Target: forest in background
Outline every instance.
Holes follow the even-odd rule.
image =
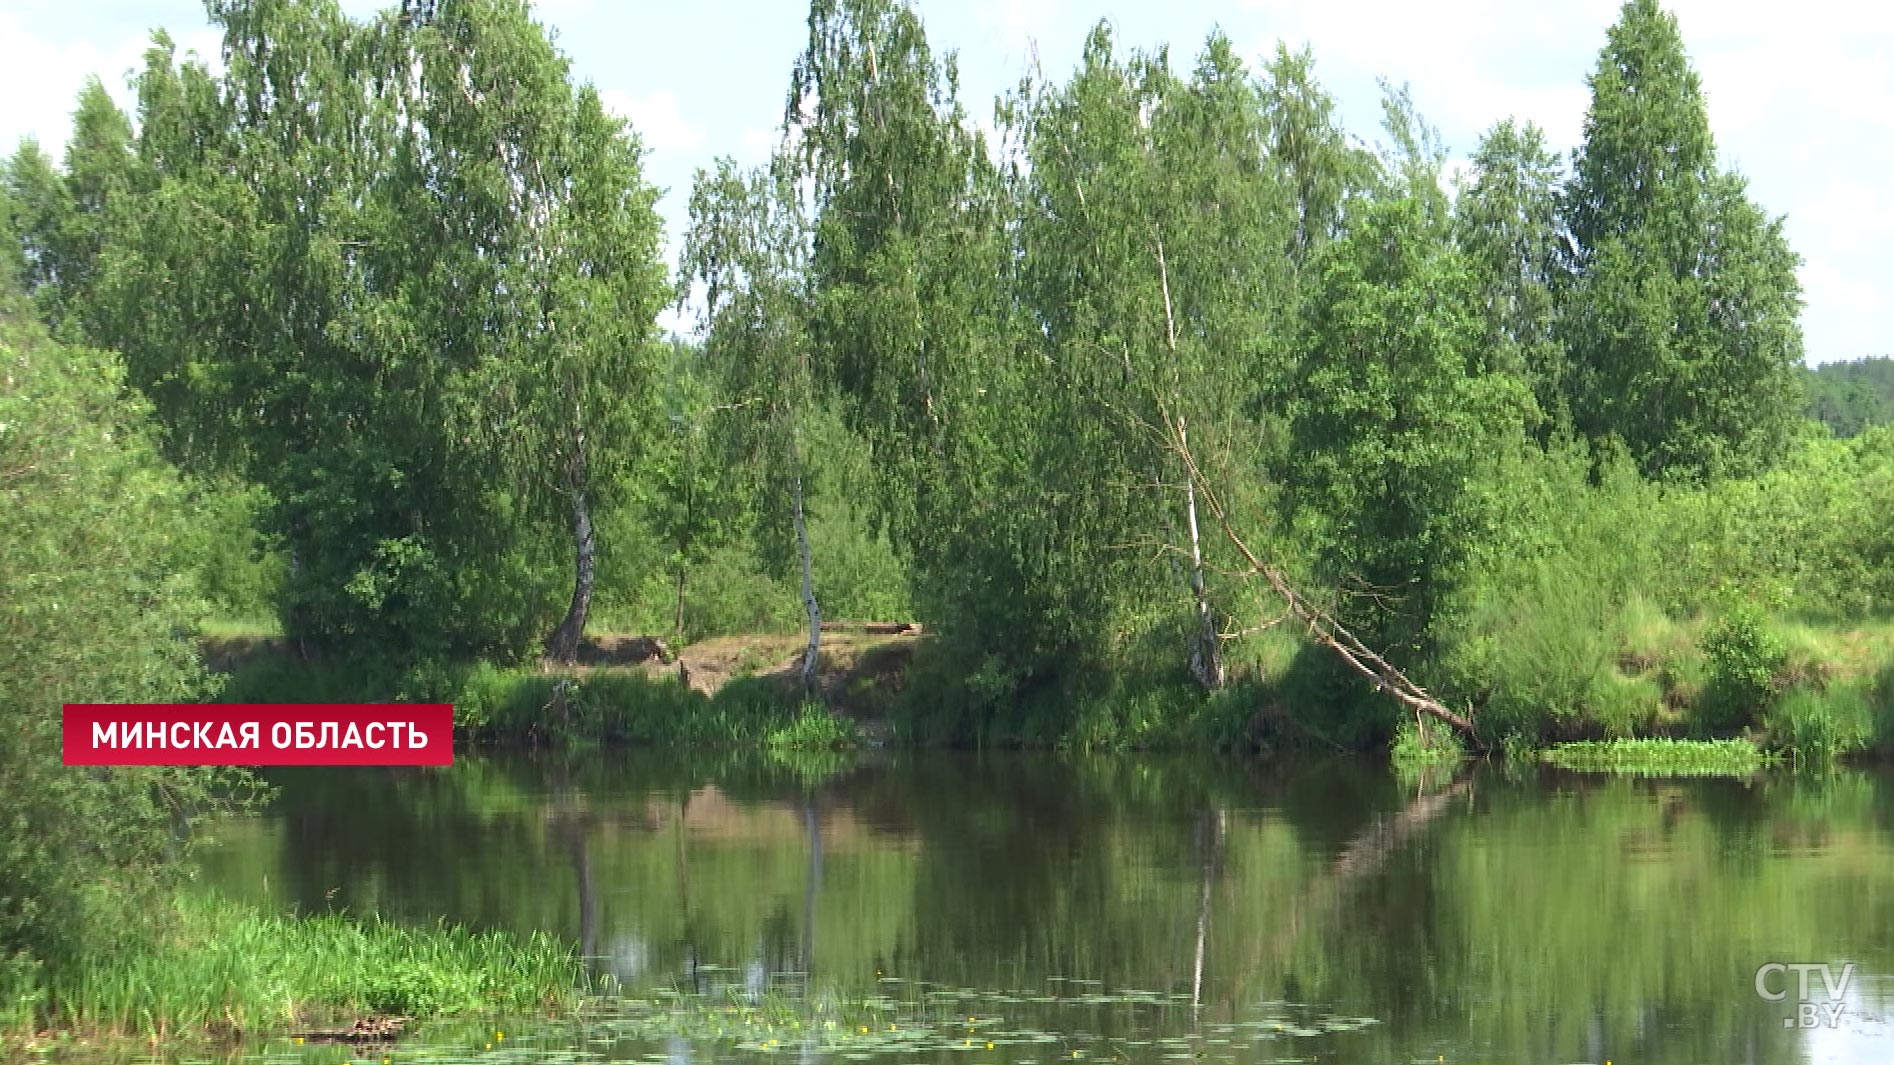
[[[1822,422],[1838,437],[1851,437],[1878,426],[1894,424],[1894,359],[1887,356],[1871,356],[1860,359],[1829,363],[1811,368],[1806,379],[1809,416]]]
[[[1252,63],[1214,34],[1186,60],[1093,31],[1075,71],[1031,71],[982,134],[915,13],[893,0],[813,0],[774,158],[755,170],[719,160],[699,173],[678,270],[667,270],[637,134],[601,107],[519,0],[440,0],[352,22],[330,1],[209,0],[225,41],[219,74],[155,36],[126,114],[95,81],[81,95],[63,154],[21,144],[0,193],[0,765],[0,808],[71,833],[0,830],[0,991],[40,961],[76,956],[99,857],[137,883],[166,866],[156,826],[222,786],[192,773],[65,775],[56,763],[56,701],[450,699],[475,732],[537,736],[580,725],[615,738],[727,740],[792,719],[757,687],[720,702],[647,678],[558,679],[589,631],[701,637],[806,629],[813,653],[823,618],[917,619],[931,633],[890,713],[906,741],[1089,747],[1428,748],[1444,738],[1312,639],[1254,560],[1472,724],[1454,744],[1519,749],[1556,739],[1645,735],[1745,736],[1814,758],[1894,746],[1894,429],[1884,428],[1886,361],[1804,370],[1795,251],[1717,153],[1677,23],[1652,0],[1630,0],[1603,38],[1582,143],[1562,152],[1532,126],[1501,118],[1450,184],[1443,147],[1404,86],[1385,85],[1384,127],[1371,139],[1340,127],[1309,52],[1283,48]],[[195,641],[245,627],[279,632],[296,655],[229,679],[206,672]],[[670,305],[696,316],[693,337],[662,336],[657,317]]]

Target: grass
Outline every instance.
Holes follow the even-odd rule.
[[[1396,729],[1390,749],[1390,762],[1399,777],[1411,779],[1453,768],[1465,759],[1465,751],[1457,736],[1446,725],[1436,724],[1429,727],[1414,719],[1403,719]]]
[[[282,636],[280,619],[266,614],[252,617],[215,617],[205,619],[199,626],[200,636],[211,639],[260,638],[273,638]]]
[[[1541,761],[1571,771],[1649,776],[1749,776],[1775,762],[1774,755],[1745,740],[1620,739],[1559,744],[1540,752]]]
[[[55,1038],[107,1041],[115,1039],[228,1041],[237,1037],[294,1032],[370,1015],[407,1016],[418,1021],[447,1016],[521,1016],[576,1009],[583,991],[583,969],[572,948],[540,933],[527,938],[445,925],[417,928],[332,915],[299,918],[265,913],[210,896],[181,896],[172,933],[144,949],[92,960],[69,977],[54,976],[41,990],[36,1010],[39,1032],[16,1030],[8,1041],[49,1043]]]
[[[818,702],[804,702],[795,718],[786,724],[769,732],[764,740],[769,747],[812,751],[841,749],[855,746],[859,738],[852,724],[831,713]]]

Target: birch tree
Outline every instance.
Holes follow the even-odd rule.
[[[744,173],[728,160],[720,160],[714,173],[699,171],[691,197],[691,224],[682,258],[683,281],[702,288],[699,311],[705,359],[723,378],[725,395],[746,409],[738,420],[733,461],[754,464],[763,485],[761,514],[788,519],[809,633],[800,674],[806,689],[814,690],[820,650],[821,612],[814,586],[804,485],[807,477],[800,432],[818,397],[806,324],[809,312],[805,286],[809,233],[786,167],[780,157],[772,168]]]
[[[567,65],[521,4],[507,0],[457,0],[444,4],[412,34],[420,81],[410,89],[411,120],[397,142],[401,177],[394,212],[412,239],[438,248],[411,294],[427,311],[429,332],[461,349],[459,372],[445,394],[450,430],[486,444],[530,506],[553,506],[566,512],[573,563],[569,605],[545,646],[552,659],[571,660],[582,637],[597,577],[594,514],[640,456],[649,437],[658,339],[654,320],[668,293],[658,251],[657,192],[642,179],[639,144],[589,86],[574,84]]]

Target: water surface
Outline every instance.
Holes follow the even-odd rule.
[[[1458,780],[1404,786],[1379,765],[1348,760],[1304,764],[895,754],[852,763],[796,764],[768,757],[611,752],[580,757],[470,757],[448,770],[281,771],[271,812],[223,827],[204,859],[205,881],[227,895],[275,907],[552,932],[570,939],[632,1003],[583,1025],[521,1030],[490,1051],[479,1034],[450,1033],[402,1054],[535,1061],[850,1061],[1041,1065],[1082,1060],[1164,1065],[1234,1062],[1726,1063],[1894,1062],[1888,975],[1894,972],[1894,775],[1862,773],[1736,781],[1643,781],[1483,768]],[[1808,963],[1855,967],[1838,999],[1813,971],[1805,1005],[1793,971],[1770,970],[1757,993],[1759,967]]]

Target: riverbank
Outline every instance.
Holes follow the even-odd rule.
[[[801,684],[802,635],[791,633],[727,634],[675,649],[652,637],[611,635],[587,639],[576,664],[499,667],[487,663],[395,669],[352,662],[309,662],[273,636],[224,633],[202,641],[207,662],[227,675],[224,699],[247,702],[419,699],[454,702],[457,727],[467,742],[541,744],[578,742],[813,747],[886,744],[1110,750],[1210,750],[1269,753],[1295,749],[1403,751],[1415,742],[1387,699],[1348,686],[1323,655],[1288,636],[1275,637],[1233,663],[1227,689],[1207,696],[1185,676],[1146,668],[1078,668],[1017,693],[1003,704],[980,705],[973,685],[916,626],[837,623],[825,632],[812,693]],[[1472,710],[1483,731],[1476,746],[1518,752],[1560,743],[1682,738],[1742,740],[1800,761],[1894,753],[1894,621],[1829,626],[1742,613],[1680,621],[1653,614],[1582,657],[1552,655],[1517,667]]]
[[[104,957],[87,959],[74,973],[27,978],[0,1003],[0,1043],[34,1057],[70,1050],[93,1052],[163,1045],[225,1046],[274,1037],[312,1042],[384,1042],[437,1018],[514,1018],[558,1015],[578,1005],[585,972],[572,947],[544,934],[523,937],[446,925],[406,927],[371,917],[359,920],[340,915],[288,916],[186,892],[152,940]]]

